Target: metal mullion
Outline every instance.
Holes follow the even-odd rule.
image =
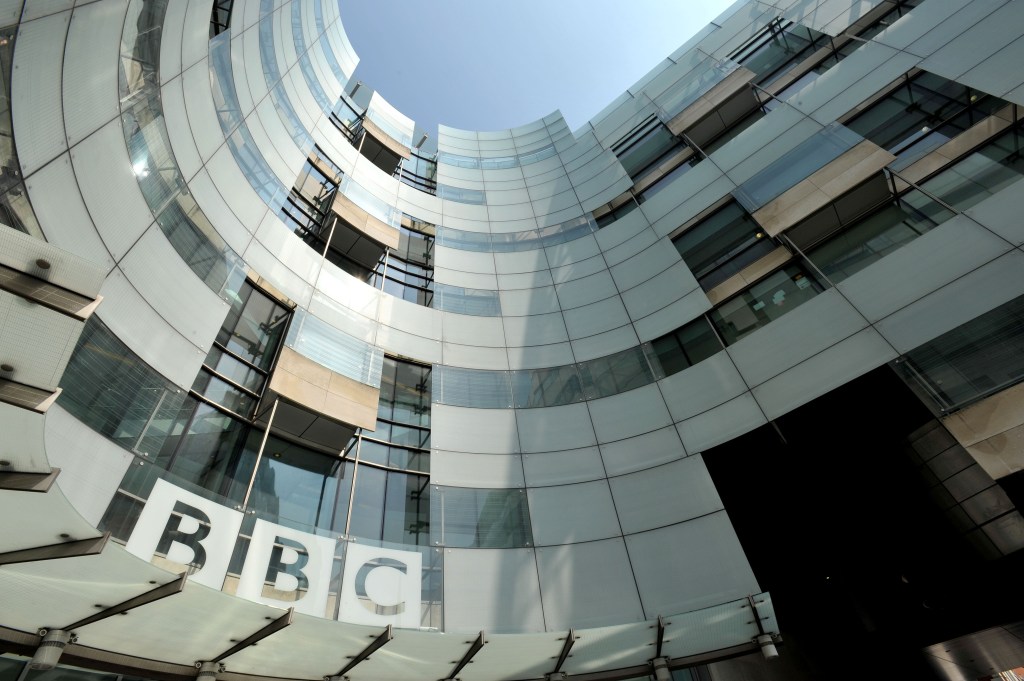
[[[267,371],[234,353],[235,352],[218,341],[214,340],[213,345],[220,350],[234,359],[235,359],[264,376],[269,376],[269,371]]]
[[[235,388],[255,399],[259,399],[260,394],[245,387],[208,366],[204,364],[201,366],[201,370],[210,374],[234,388]]]

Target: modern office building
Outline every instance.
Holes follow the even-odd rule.
[[[1002,0],[740,0],[575,132],[558,112],[508,131],[422,130],[354,76],[356,60],[334,0],[0,0],[0,64],[5,92],[0,152],[0,681],[104,678],[341,681],[604,681],[653,676],[659,681],[847,678],[982,679],[1024,663],[1024,159],[1024,1]]]

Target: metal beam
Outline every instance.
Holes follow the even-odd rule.
[[[62,470],[58,468],[52,468],[49,473],[31,473],[11,471],[5,472],[0,472],[0,490],[40,492],[44,493],[48,491]]]
[[[93,615],[62,628],[66,631],[70,631],[115,615],[125,613],[135,608],[181,592],[185,584],[187,573],[182,573],[178,578],[168,583],[164,584]]]
[[[219,662],[236,653],[274,634],[290,625],[292,622],[294,608],[289,608],[286,613],[261,629],[238,643],[234,646],[211,660],[209,662]]]
[[[480,631],[478,636],[475,640],[470,642],[470,647],[460,661],[458,661],[452,671],[446,679],[448,681],[454,680],[462,669],[471,662],[473,657],[478,653],[487,642],[484,631]]]
[[[560,672],[577,638],[573,629],[570,629],[564,641],[561,651],[554,668],[550,673],[552,674],[556,674]]]
[[[91,555],[95,555],[101,553],[111,534],[107,532],[100,536],[76,541],[71,541],[2,553],[0,553],[0,565],[5,565]]]
[[[660,614],[657,619],[657,632],[656,651],[655,658],[659,658],[663,657],[662,652],[666,627],[666,623]]]
[[[337,678],[341,678],[357,665],[370,657],[370,656],[393,638],[393,634],[392,625],[389,624],[382,633],[375,637],[375,640],[355,656],[352,656],[350,661],[335,675],[325,677],[325,679]]]

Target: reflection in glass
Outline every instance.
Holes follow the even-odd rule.
[[[703,289],[707,291],[775,249],[776,244],[737,202],[732,202],[673,239],[673,244]]]
[[[918,190],[912,190],[882,209],[854,222],[823,244],[808,251],[807,256],[834,284],[851,276],[890,253],[900,248],[954,215]]]
[[[431,544],[462,548],[514,548],[530,546],[532,542],[532,532],[529,519],[525,490],[519,489],[477,489],[435,486],[431,494],[432,522],[430,538]]]
[[[799,265],[790,265],[768,276],[737,296],[727,301],[711,312],[710,317],[726,345],[730,345],[787,313],[814,297],[824,289]]]

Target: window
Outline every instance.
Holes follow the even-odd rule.
[[[707,319],[701,317],[653,341],[651,346],[662,376],[669,376],[696,364],[720,351],[723,347]]]
[[[652,115],[631,131],[611,148],[630,177],[635,180],[651,167],[681,150],[684,146],[656,116]]]
[[[775,249],[776,244],[744,210],[738,203],[732,202],[698,224],[673,239],[673,243],[687,265],[705,291],[710,289]]]
[[[211,22],[209,36],[211,39],[223,32],[228,30],[230,26],[230,19],[234,0],[214,0],[211,15]]]
[[[410,158],[402,160],[394,173],[395,177],[405,184],[421,191],[434,195],[437,190],[436,176],[437,172],[437,162],[433,159],[422,156],[413,151]]]
[[[807,256],[834,284],[844,280],[952,217],[953,213],[947,210],[918,190],[911,190],[878,210],[852,223],[827,241],[807,252]]]
[[[771,322],[816,296],[823,288],[802,266],[793,264],[777,271],[755,284],[745,291],[724,303],[710,313],[711,320],[726,345],[730,345]]]
[[[603,228],[631,213],[639,204],[634,200],[627,200],[625,203],[596,218],[596,224],[599,229]]]
[[[904,167],[1007,105],[1005,101],[956,82],[922,71],[913,76],[906,76],[883,97],[844,125],[900,158],[894,167]]]
[[[765,85],[777,78],[819,49],[830,44],[829,36],[809,28],[781,19],[775,19],[756,36],[731,54],[730,58],[756,74],[758,84]]]
[[[904,360],[897,362],[897,368],[908,382],[919,386],[934,405],[942,412],[958,409],[1017,383],[1024,379],[1024,297],[1018,297],[962,325],[907,353]]]
[[[962,211],[970,208],[1024,177],[1024,159],[1021,154],[1024,147],[1024,128],[1018,126],[998,136],[945,170],[923,182],[922,187],[943,201]]]

